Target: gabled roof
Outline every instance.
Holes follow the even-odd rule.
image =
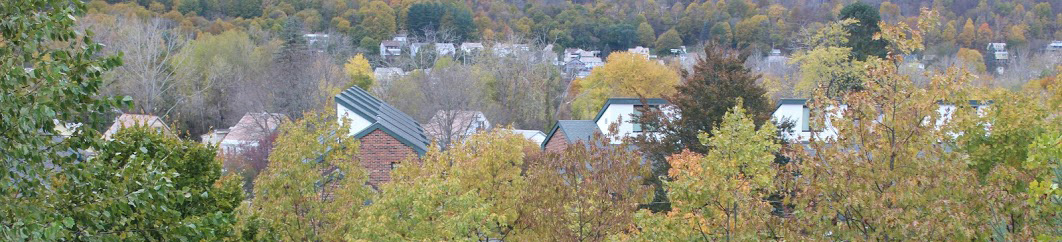
[[[601,132],[595,122],[590,120],[558,120],[556,124],[546,137],[541,145],[543,149],[549,141],[558,131],[562,131],[568,143],[573,143],[581,141],[589,141],[593,136],[596,133],[600,134]]]
[[[783,105],[802,105],[806,104],[807,100],[807,99],[786,98],[784,98],[779,100],[776,106],[776,110],[782,106]]]
[[[420,155],[425,153],[430,142],[425,135],[421,125],[409,116],[386,103],[374,97],[359,87],[354,86],[335,96],[336,103],[353,112],[371,123],[368,127],[355,134],[355,138],[359,139],[376,130],[380,130],[385,132],[404,144],[410,147]]]
[[[222,142],[252,142],[257,141],[273,133],[279,126],[279,124],[287,119],[287,115],[276,113],[246,113],[238,122],[229,129],[227,134],[222,138]]]
[[[158,116],[139,114],[122,114],[115,118],[114,122],[103,135],[104,139],[110,140],[113,135],[123,128],[137,126],[144,126],[158,129],[168,135],[173,135],[169,127]]]
[[[595,117],[593,120],[594,124],[601,118],[610,105],[617,104],[642,105],[641,98],[609,98]],[[669,102],[661,98],[646,98],[646,102],[650,105],[665,105],[669,103]]]

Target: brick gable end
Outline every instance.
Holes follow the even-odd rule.
[[[564,150],[567,146],[567,138],[562,130],[558,130],[547,142],[545,148],[545,152],[560,152]]]
[[[358,156],[360,162],[369,174],[368,183],[374,187],[391,180],[392,163],[399,163],[410,157],[416,158],[417,156],[413,148],[406,145],[382,130],[375,130],[361,138],[360,150]]]

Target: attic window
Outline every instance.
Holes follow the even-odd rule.
[[[801,122],[801,128],[802,132],[811,132],[809,124],[810,122],[810,108],[805,105],[803,108]]]
[[[634,111],[632,115],[631,116],[632,120],[630,121],[633,125],[633,132],[643,132],[642,124],[640,123],[640,119],[642,114],[640,109],[643,109],[644,105],[634,105]],[[653,110],[659,110],[659,105],[649,105],[649,108]],[[647,130],[650,131],[656,131],[654,130]]]

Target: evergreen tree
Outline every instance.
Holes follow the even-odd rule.
[[[878,10],[862,2],[857,2],[846,6],[842,9],[838,17],[839,20],[850,19],[855,19],[860,22],[847,26],[847,29],[850,34],[848,42],[846,46],[852,48],[852,56],[858,60],[864,60],[870,56],[876,56],[880,58],[884,58],[886,53],[886,47],[887,43],[881,39],[875,40],[873,36],[881,30],[878,24],[880,20],[880,16]]]

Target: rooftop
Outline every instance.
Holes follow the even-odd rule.
[[[430,142],[425,135],[424,131],[419,123],[409,116],[370,94],[358,87],[354,86],[335,96],[336,103],[357,114],[368,121],[371,125],[355,134],[355,138],[360,138],[376,130],[382,130],[401,142],[414,149],[418,154],[422,155],[425,153]]]

